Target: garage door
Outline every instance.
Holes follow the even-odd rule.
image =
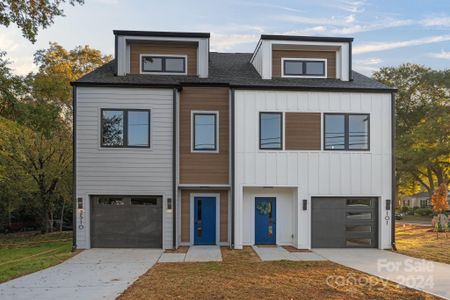
[[[378,202],[377,198],[320,198],[312,197],[312,247],[317,248],[334,248],[357,247],[377,247],[378,243],[378,216],[377,212]]]
[[[122,196],[118,197],[106,196],[97,196],[91,198],[91,243],[92,247],[120,248],[162,248],[162,196],[141,196],[137,197],[131,196]]]

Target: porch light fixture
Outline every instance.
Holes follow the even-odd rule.
[[[303,199],[303,210],[306,211],[307,209],[307,199]]]

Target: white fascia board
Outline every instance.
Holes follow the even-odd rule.
[[[349,70],[349,66],[350,52],[349,54],[350,48],[348,43],[346,43],[342,45],[341,50],[341,80],[345,81],[349,81],[350,79],[350,74],[351,70]]]
[[[197,61],[197,72],[200,77],[208,77],[209,49],[209,45],[208,38],[197,38],[175,37],[169,37],[135,36],[118,36],[118,51],[117,55],[118,67],[118,75],[125,75],[127,71],[127,64],[126,60],[129,55],[127,49],[127,40],[157,41],[168,41],[191,42],[198,42]]]
[[[272,79],[272,45],[271,41],[265,40],[263,40],[261,45],[261,49],[260,49],[262,57],[262,71],[261,73],[262,79]]]

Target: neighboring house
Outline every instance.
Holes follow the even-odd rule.
[[[217,53],[209,51],[209,33],[115,31],[115,59],[73,83],[74,89],[74,153],[76,197],[76,247],[144,247],[171,248],[183,245],[228,245],[240,250],[244,245],[265,244],[290,245],[300,248],[329,247],[368,247],[391,248],[393,240],[392,200],[394,192],[392,151],[394,90],[352,70],[352,38],[262,35],[253,53]]]
[[[402,207],[414,208],[415,207],[423,208],[427,208],[431,207],[431,200],[429,194],[426,192],[420,192],[413,195],[404,197],[401,200]]]
[[[402,207],[415,208],[413,207],[426,208],[430,208],[432,207],[432,203],[429,194],[426,192],[420,192],[413,195],[404,197],[401,199],[401,203]],[[449,192],[447,199],[448,199],[449,206],[450,208],[450,194]]]

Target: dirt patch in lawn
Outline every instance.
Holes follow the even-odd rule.
[[[297,262],[291,261],[261,262],[252,248],[248,247],[243,250],[231,250],[227,248],[222,248],[223,262],[199,263],[170,263],[158,264],[141,277],[117,299],[123,300],[128,299],[439,299],[424,293],[405,288],[401,288],[390,282],[329,262]],[[346,279],[355,277],[356,281],[344,286],[336,284],[337,280],[341,276]]]
[[[167,249],[163,252],[166,253],[179,253],[183,254],[188,252],[189,248],[189,246],[181,246],[176,249]]]
[[[431,226],[419,226],[407,224],[398,224],[396,227],[396,245],[399,253],[425,259],[450,264],[450,234],[447,234],[449,238],[445,239],[445,233],[439,233],[439,238],[437,238],[436,232],[433,232]]]
[[[282,246],[283,248],[289,252],[313,252],[307,249],[301,249],[291,246]]]

